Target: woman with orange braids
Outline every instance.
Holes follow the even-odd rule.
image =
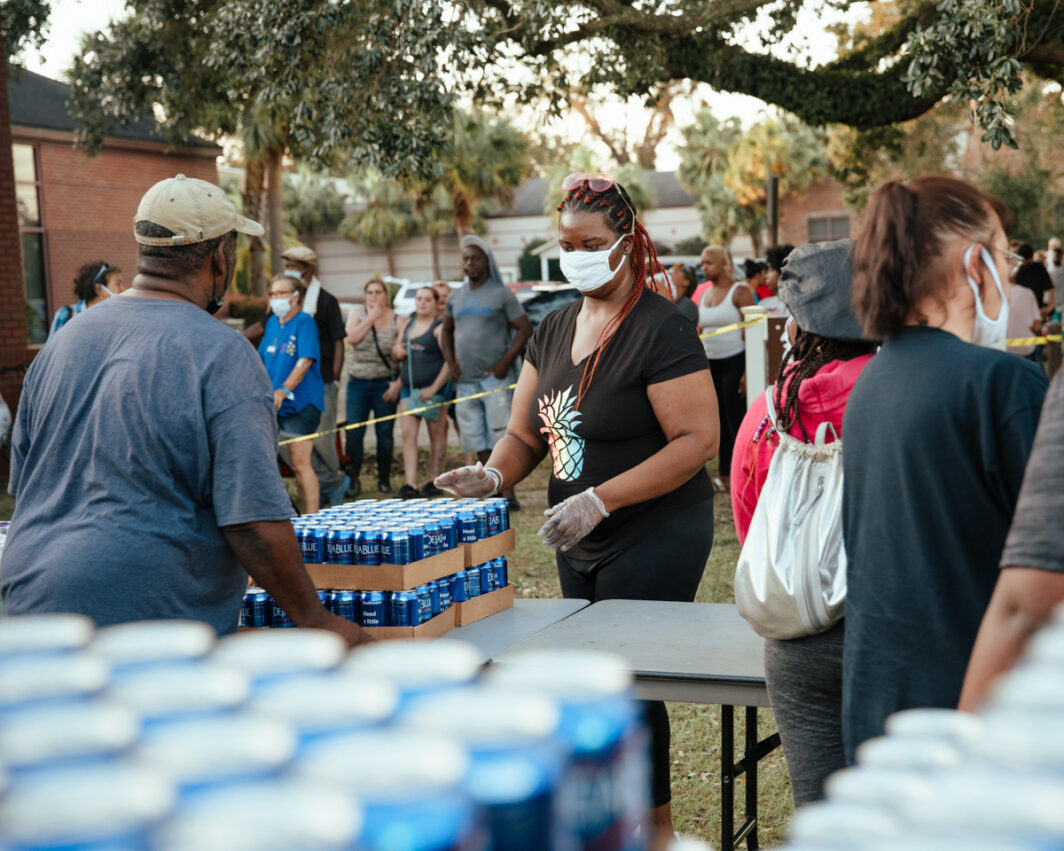
[[[507,434],[496,445],[486,466],[465,467],[440,475],[435,485],[459,495],[482,497],[519,483],[550,453],[552,465],[546,522],[538,534],[555,551],[563,595],[595,601],[606,599],[693,601],[713,541],[712,489],[703,465],[717,453],[719,433],[717,403],[705,353],[692,323],[662,294],[666,279],[646,230],[637,220],[628,193],[609,174],[577,174],[566,177],[559,226],[562,271],[584,298],[544,318],[531,339],[517,385]],[[646,704],[652,740],[654,829],[659,838],[672,837],[668,717],[663,702]]]

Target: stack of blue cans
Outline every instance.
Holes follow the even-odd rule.
[[[582,662],[570,653],[507,658],[506,671],[484,678],[479,650],[462,642],[382,643],[349,652],[339,636],[316,629],[242,633],[202,646],[187,624],[160,621],[95,632],[87,621],[61,615],[0,619],[0,847],[7,851],[216,851],[646,851],[649,755],[624,662],[605,656]]]
[[[373,565],[406,565],[456,548],[463,543],[472,543],[492,537],[510,528],[509,508],[506,499],[445,499],[361,500],[296,518],[292,521],[303,553],[304,562],[310,564]]]
[[[450,608],[453,603],[462,602],[502,588],[509,584],[507,558],[502,556],[484,563],[403,591],[318,590],[319,599],[331,613],[364,627],[396,626],[401,627],[420,625]],[[248,629],[295,627],[287,613],[261,587],[249,587],[244,597],[240,625]]]

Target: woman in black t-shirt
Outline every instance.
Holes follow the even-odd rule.
[[[719,437],[717,403],[705,353],[693,325],[657,289],[656,274],[664,275],[645,229],[636,219],[630,197],[611,175],[576,175],[566,178],[559,227],[562,270],[585,298],[546,317],[533,335],[517,385],[507,434],[496,445],[486,466],[465,467],[439,476],[436,485],[462,496],[483,496],[519,483],[550,453],[552,470],[548,491],[549,518],[538,534],[555,550],[562,590],[567,598],[693,601],[712,543],[712,490],[703,465],[717,452]],[[671,836],[668,717],[661,702],[646,705],[652,736],[655,831]]]

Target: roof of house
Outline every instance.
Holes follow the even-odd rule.
[[[25,69],[9,68],[8,95],[11,125],[70,132],[81,129],[70,115],[67,106],[71,91],[71,86]],[[155,121],[151,118],[142,118],[123,126],[113,126],[107,136],[111,138],[167,144],[168,140],[159,132]],[[218,148],[214,143],[193,136],[186,139],[184,143],[187,147],[204,148]]]
[[[523,181],[514,193],[513,202],[490,216],[498,218],[545,215],[545,203],[549,188],[549,181],[544,178],[530,178]],[[695,205],[698,199],[690,195],[681,187],[674,172],[644,171],[643,175],[651,190],[655,208],[686,207]]]

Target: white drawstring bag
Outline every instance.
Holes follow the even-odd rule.
[[[818,425],[813,444],[807,444],[779,430],[770,387],[765,394],[768,417],[779,438],[737,565],[734,588],[738,611],[760,635],[767,638],[790,639],[820,633],[843,618],[846,589],[846,560],[842,531],[842,445],[830,421]],[[829,431],[835,439],[830,443],[825,442]]]

